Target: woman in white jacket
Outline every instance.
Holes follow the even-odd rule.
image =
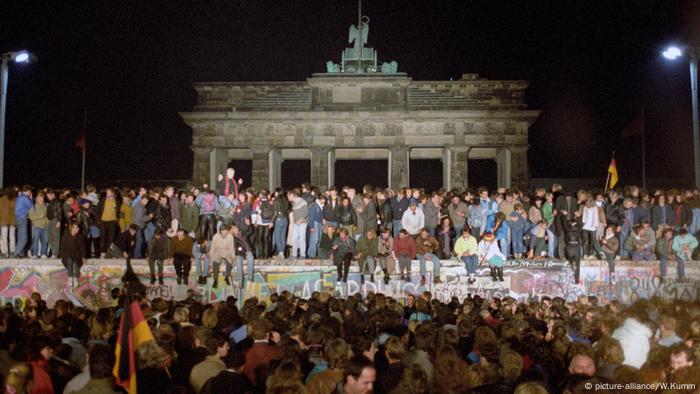
[[[600,253],[600,247],[597,240],[597,231],[600,224],[599,210],[595,202],[590,193],[587,196],[585,204],[583,208],[582,217],[583,243],[584,259],[591,259]]]
[[[506,257],[502,254],[495,237],[492,233],[485,233],[478,245],[477,252],[480,264],[483,262],[487,262],[490,268],[491,276],[494,281],[504,281],[503,276],[503,265],[506,259]]]
[[[625,359],[624,364],[638,369],[646,362],[650,347],[650,343],[653,333],[650,327],[633,317],[628,317],[619,328],[614,331],[612,338],[617,339],[620,343],[623,349]]]

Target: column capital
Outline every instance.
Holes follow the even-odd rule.
[[[315,153],[326,153],[332,150],[334,150],[334,147],[330,146],[313,146],[308,148],[311,150],[312,154]]]
[[[398,153],[404,153],[408,152],[410,148],[406,145],[395,145],[397,146],[392,146],[387,149],[393,153],[391,154]]]
[[[253,145],[255,146],[250,146],[250,149],[253,154],[266,154],[276,148],[266,145]]]

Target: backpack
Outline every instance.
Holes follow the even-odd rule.
[[[208,194],[205,194],[202,200],[202,208],[203,212],[208,213],[214,213],[216,210],[216,197],[212,194],[210,193],[206,193]]]
[[[261,215],[262,219],[267,220],[271,220],[274,215],[274,208],[272,204],[268,201],[264,201],[261,205]]]

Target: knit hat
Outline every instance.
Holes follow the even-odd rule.
[[[67,361],[76,366],[82,369],[87,363],[87,351],[85,347],[75,338],[71,337],[67,337],[62,339],[62,343],[70,346],[72,349],[69,356]]]
[[[493,242],[491,241],[495,240],[495,236],[491,233],[485,233],[483,237],[483,241],[484,240],[488,242]]]
[[[82,198],[81,198],[79,203],[81,206],[87,203],[88,204],[92,204],[92,201],[88,199]]]

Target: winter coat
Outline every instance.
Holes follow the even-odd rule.
[[[68,232],[61,237],[60,252],[61,259],[64,266],[67,266],[68,259],[71,258],[80,266],[82,266],[83,260],[86,256],[86,244],[84,236],[79,233],[73,238]]]
[[[392,216],[394,220],[399,220],[402,218],[405,211],[408,210],[411,201],[407,198],[403,198],[400,200],[397,199],[397,197],[392,197],[390,201],[392,209]]]
[[[337,196],[334,202],[336,206],[333,206],[333,202],[329,196],[324,206],[323,213],[323,218],[328,222],[338,222],[337,213],[338,208],[341,204],[340,200]]]
[[[234,239],[233,235],[229,233],[226,237],[222,237],[221,233],[216,233],[212,239],[209,254],[210,258],[212,262],[219,262],[223,259],[227,259],[230,263],[231,262],[235,261],[235,250]]]
[[[411,258],[415,258],[416,252],[415,242],[412,237],[408,236],[404,238],[398,237],[394,239],[393,244],[393,249],[394,253],[397,258],[401,256],[407,256]]]
[[[652,210],[652,228],[657,229],[663,225],[673,225],[675,217],[673,210],[671,206],[667,204],[663,205],[655,205]]]
[[[32,208],[33,204],[32,200],[24,193],[20,193],[15,200],[14,211],[16,221],[17,220],[22,219],[27,220],[29,211]]]
[[[468,206],[464,202],[460,201],[457,205],[450,203],[447,208],[449,213],[450,218],[455,227],[460,227],[464,226],[466,220],[469,213]],[[463,214],[463,216],[460,216],[456,213],[459,212]]]
[[[161,235],[159,240],[155,235],[149,242],[148,245],[148,259],[152,261],[159,260],[165,260],[171,256],[169,238],[165,235]]]
[[[364,234],[358,241],[356,245],[355,250],[356,254],[361,256],[357,260],[359,265],[362,267],[366,260],[367,256],[376,257],[378,254],[378,240],[376,236],[370,240]]]
[[[622,347],[625,358],[623,364],[631,366],[638,369],[646,362],[650,346],[650,340],[653,334],[650,328],[636,319],[631,318],[627,318],[620,327],[613,332],[612,338],[617,339]]]
[[[353,225],[357,225],[357,217],[354,208],[350,205],[343,207],[342,205],[337,208],[337,215],[339,224],[346,225],[346,226]]]
[[[106,197],[102,197],[97,205],[96,213],[96,217],[99,223],[102,221],[102,217],[105,205]],[[115,194],[114,199],[115,218],[118,220],[120,216],[121,212],[122,198]]]
[[[425,227],[436,228],[439,224],[440,220],[439,207],[435,206],[432,201],[428,200],[426,204],[422,205],[422,208],[425,219]]]
[[[354,255],[355,251],[355,242],[353,238],[349,236],[344,240],[339,237],[333,241],[333,247],[337,246],[337,249],[333,250],[333,261],[335,265],[341,264],[346,254],[350,253]]]
[[[289,202],[285,195],[281,195],[274,199],[273,207],[275,212],[273,217],[273,221],[279,218],[286,219],[288,218],[289,208]]]
[[[358,217],[358,233],[364,233],[371,229],[377,231],[377,208],[374,200],[370,200],[364,208]]]
[[[379,207],[379,214],[382,226],[386,228],[392,225],[393,217],[393,210],[391,204],[389,200],[385,200]]]
[[[6,195],[0,196],[0,226],[15,226],[15,200],[10,198]]]
[[[436,254],[440,247],[439,242],[432,235],[428,235],[427,239],[423,239],[420,235],[415,239],[416,249],[416,255],[423,255],[429,253]]]
[[[33,226],[41,229],[45,229],[48,225],[47,210],[47,206],[44,204],[37,204],[30,209],[28,216]]]
[[[180,207],[181,222],[180,220],[180,227],[184,229],[187,233],[196,231],[198,224],[199,208],[194,204],[185,204]]]

